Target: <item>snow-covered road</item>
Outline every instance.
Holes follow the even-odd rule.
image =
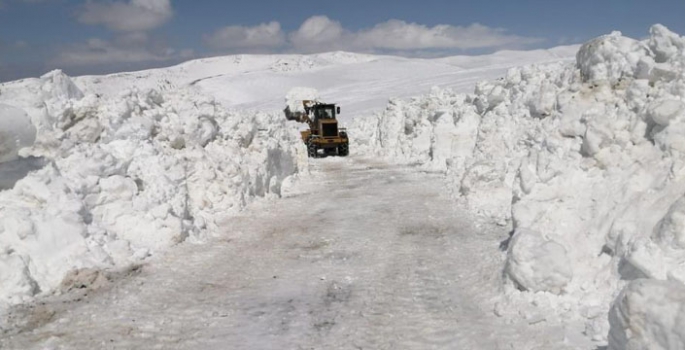
[[[566,348],[565,331],[544,322],[530,325],[526,320],[507,325],[493,314],[493,301],[499,290],[503,255],[498,249],[504,232],[486,226],[477,228],[470,217],[454,209],[440,175],[423,172],[416,168],[392,166],[372,160],[352,157],[312,160],[312,174],[289,188],[281,200],[258,202],[237,217],[227,220],[210,244],[183,244],[144,266],[137,276],[119,281],[97,291],[82,290],[65,297],[17,310],[17,319],[27,320],[24,330],[0,339],[0,349],[52,348],[57,349],[153,349],[501,349]]]

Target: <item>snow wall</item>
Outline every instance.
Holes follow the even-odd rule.
[[[288,125],[280,113],[236,112],[226,111],[211,99],[188,88],[163,93],[153,90],[123,90],[117,98],[105,98],[82,92],[63,72],[55,71],[42,77],[3,84],[0,103],[11,105],[12,115],[28,115],[37,130],[35,145],[22,151],[27,156],[42,157],[46,165],[29,173],[7,190],[0,192],[0,307],[25,301],[38,294],[57,290],[69,272],[85,268],[108,269],[124,268],[181,241],[201,241],[218,229],[217,221],[242,208],[255,197],[278,197],[281,192],[281,186],[299,173],[307,170],[306,155],[296,128]],[[11,109],[0,104],[2,114]]]
[[[473,94],[463,95],[435,88],[427,95],[407,100],[390,100],[386,110],[372,118],[356,120],[351,132],[358,147],[401,161],[444,172],[455,197],[473,212],[511,229],[512,237],[506,242],[505,297],[496,306],[497,314],[519,317],[521,308],[539,308],[559,319],[578,319],[585,322],[587,336],[606,343],[609,331],[608,309],[625,285],[634,280],[668,280],[676,283],[657,285],[653,290],[684,289],[685,273],[685,39],[660,25],[652,26],[649,38],[640,42],[615,32],[589,41],[580,48],[575,64],[536,65],[510,69],[506,76],[496,81],[478,83]],[[649,332],[620,331],[621,326],[641,324],[648,329],[654,317],[642,321],[613,317],[609,347],[617,349],[631,341],[651,349],[681,349],[685,327],[661,328],[662,333],[675,332],[680,344],[664,338],[636,339]],[[685,308],[684,299],[674,297],[663,301],[672,309]],[[617,312],[629,318],[636,313]]]

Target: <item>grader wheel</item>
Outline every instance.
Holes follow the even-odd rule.
[[[307,147],[308,155],[309,158],[316,158],[318,149],[316,145],[312,141],[312,139],[309,139],[307,143]]]
[[[341,156],[347,156],[349,153],[349,145],[348,143],[344,143],[339,146],[338,147],[338,155]]]

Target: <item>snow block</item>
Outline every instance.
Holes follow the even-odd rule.
[[[560,244],[546,237],[539,232],[527,229],[518,229],[514,235],[510,244],[507,258],[506,273],[521,289],[528,291],[542,291],[561,294],[574,276],[566,249]]]
[[[682,55],[685,50],[685,38],[681,37],[677,34],[672,32],[667,28],[660,24],[655,24],[650,29],[649,47],[655,53],[655,61],[658,63],[663,63],[669,61],[678,56],[682,59]]]
[[[683,115],[685,110],[685,105],[681,102],[677,100],[669,99],[667,100],[659,100],[654,102],[648,106],[648,114],[651,120],[655,123],[661,126],[668,126],[671,120]]]
[[[637,349],[662,350],[685,349],[685,286],[677,282],[641,279],[632,282],[624,288],[613,304],[609,314],[610,329],[609,336],[609,350]]]
[[[83,93],[74,83],[69,76],[68,76],[60,70],[54,70],[47,73],[40,77],[42,84],[41,89],[43,93],[43,97],[46,99],[52,98],[57,99],[80,99],[84,97]]]
[[[621,79],[635,76],[640,59],[651,54],[646,45],[636,40],[622,36],[620,32],[616,31],[608,35],[602,36],[588,42],[582,45],[576,57],[577,61],[577,66],[580,70],[584,82],[591,82],[606,81],[612,84],[618,83]]]

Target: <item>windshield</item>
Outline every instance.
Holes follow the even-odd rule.
[[[334,109],[331,105],[331,107],[327,107],[317,108],[315,112],[315,118],[318,119],[330,119],[334,118]]]

